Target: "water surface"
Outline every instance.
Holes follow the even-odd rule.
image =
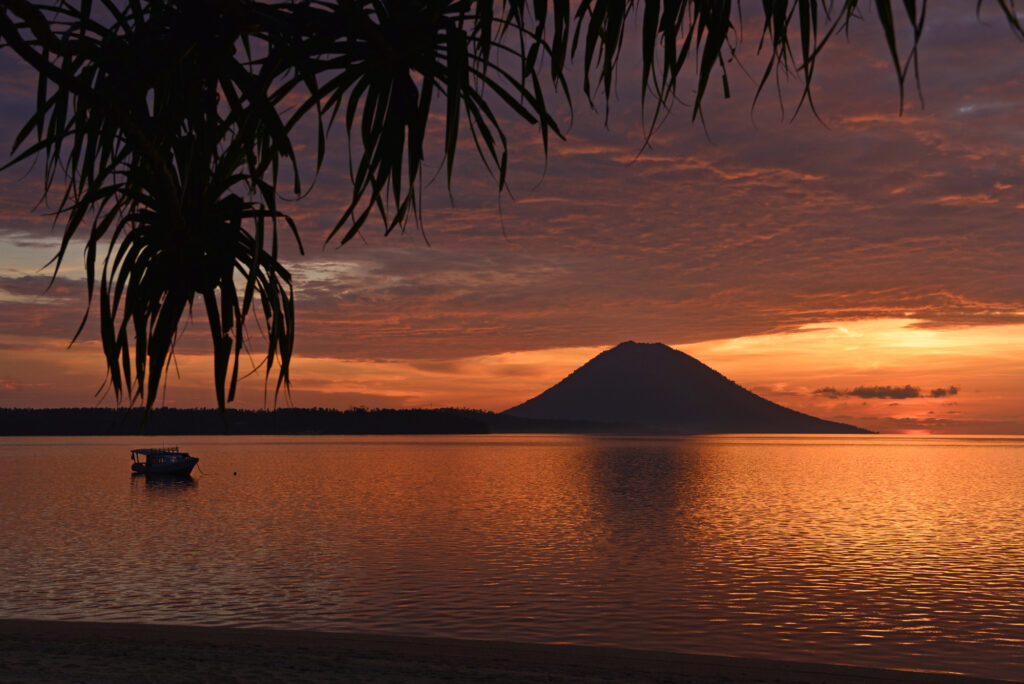
[[[841,436],[732,436],[673,438],[554,436],[460,436],[456,437],[308,437],[174,438],[201,460],[192,482],[155,482],[129,474],[129,447],[161,445],[161,441],[118,438],[0,438],[0,568],[0,616],[275,627],[618,646],[966,673],[1024,679],[1024,438]]]

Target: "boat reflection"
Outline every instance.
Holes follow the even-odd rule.
[[[131,477],[132,485],[135,486],[141,483],[147,490],[166,492],[182,491],[194,488],[198,482],[189,475],[172,475],[152,474],[132,473]]]

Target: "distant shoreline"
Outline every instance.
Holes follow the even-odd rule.
[[[119,681],[208,681],[218,679],[243,681],[478,682],[607,682],[667,681],[693,684],[708,682],[794,683],[909,682],[913,684],[962,684],[1000,681],[967,676],[810,663],[570,645],[523,644],[506,642],[263,629],[0,619],[0,680],[68,682]]]
[[[222,413],[213,409],[191,409],[159,408],[152,411],[145,422],[143,409],[77,408],[0,408],[0,436],[231,435],[395,435],[544,433],[549,434],[636,434],[650,435],[715,434],[748,434],[743,432],[726,430],[684,431],[660,430],[622,424],[531,418],[464,408],[414,409],[375,409],[355,408],[344,411],[315,408],[291,408],[268,410],[229,409]],[[836,429],[804,434],[872,434],[868,431],[835,423]]]

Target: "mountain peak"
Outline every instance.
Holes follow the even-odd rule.
[[[823,420],[786,408],[755,395],[694,358],[662,343],[642,343],[629,340],[602,352],[545,392],[505,412],[510,415],[531,418],[611,424],[630,430],[649,430],[693,433],[730,432],[736,433],[767,432],[838,433],[863,431],[855,427]]]
[[[664,350],[675,351],[669,346],[659,342],[637,342],[632,340],[628,340],[620,343],[614,347],[602,353],[610,353],[632,351],[647,351]]]

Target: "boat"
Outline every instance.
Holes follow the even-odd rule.
[[[181,451],[178,447],[169,447],[165,448],[141,448],[131,450],[132,468],[133,473],[151,475],[188,476],[199,459]]]

